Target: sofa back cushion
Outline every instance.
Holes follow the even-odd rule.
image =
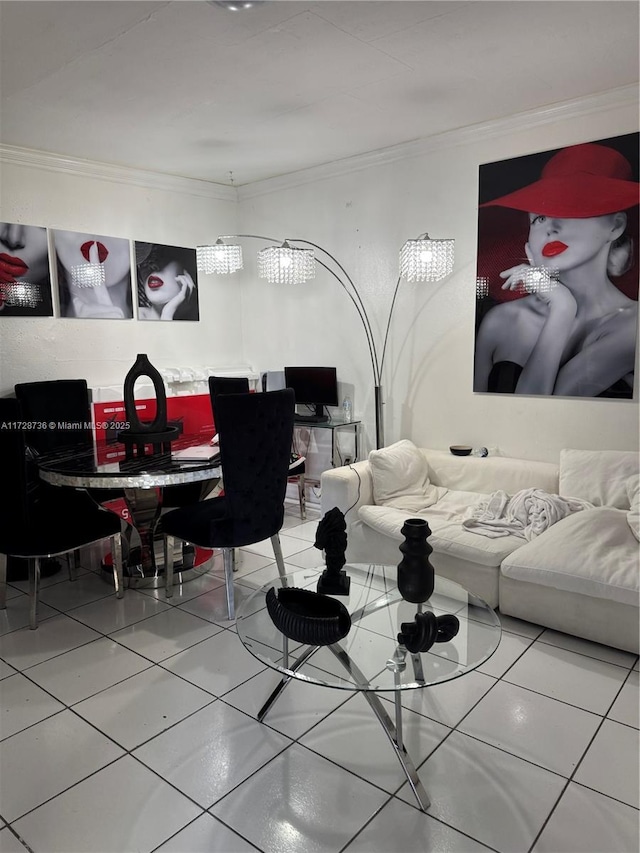
[[[583,498],[596,506],[609,506],[621,509],[629,510],[630,506],[627,485],[629,478],[638,473],[639,455],[632,451],[619,451],[607,450],[599,451],[568,449],[562,449],[560,455],[560,495]]]
[[[430,450],[422,450],[429,465],[429,476],[432,484],[454,490],[469,491],[489,494],[501,489],[511,495],[521,490],[531,488],[538,488],[552,494],[558,493],[558,466],[552,463],[508,457],[490,456],[482,458],[470,456],[462,457],[454,456],[449,451]]]
[[[429,479],[429,469],[426,459],[419,449],[410,440],[402,440],[392,445],[369,453],[369,460],[373,484],[374,504],[381,506],[390,506],[409,512],[417,512],[434,504],[445,491],[432,486]]]

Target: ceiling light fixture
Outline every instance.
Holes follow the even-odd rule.
[[[438,281],[450,274],[453,268],[454,256],[454,239],[432,239],[425,232],[416,239],[407,240],[400,251],[400,275],[408,281]]]
[[[230,11],[238,11],[247,10],[262,4],[265,0],[208,0],[210,5],[216,5]]]

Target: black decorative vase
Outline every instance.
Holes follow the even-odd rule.
[[[340,601],[310,590],[288,587],[279,589],[276,596],[275,588],[271,586],[266,595],[267,610],[274,624],[286,636],[295,641],[316,646],[331,645],[346,636],[351,626],[351,618],[348,611]]]
[[[124,386],[124,406],[128,428],[119,432],[118,439],[126,445],[126,457],[125,464],[145,455],[145,446],[151,443],[152,453],[163,454],[170,453],[171,447],[170,443],[181,435],[181,427],[167,424],[167,405],[165,388],[161,374],[150,362],[146,354],[138,354],[135,362],[125,377]],[[142,422],[138,416],[135,405],[134,388],[136,381],[143,376],[149,378],[153,385],[156,398],[156,415],[152,422]]]
[[[428,524],[424,519],[409,518],[405,520],[401,532],[405,538],[399,547],[403,557],[398,566],[398,588],[404,600],[413,603],[423,603],[432,595],[434,587],[434,570],[429,560],[429,555],[434,551],[426,539],[432,534]]]

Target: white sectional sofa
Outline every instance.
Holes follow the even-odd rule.
[[[562,450],[558,464],[497,456],[482,458],[453,456],[449,451],[418,449],[410,442],[404,441],[370,454],[369,460],[322,473],[321,512],[338,506],[346,515],[348,542],[347,558],[350,562],[395,565],[400,561],[401,526],[407,517],[426,517],[431,529],[432,563],[436,572],[463,585],[503,613],[638,654],[639,638],[639,578],[640,572],[638,456],[635,452]],[[539,535],[504,535],[494,538],[474,532],[461,524],[471,509],[499,491],[512,496],[528,488],[594,505],[567,515],[544,529]]]

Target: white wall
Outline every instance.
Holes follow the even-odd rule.
[[[237,207],[235,191],[198,182],[158,178],[150,174],[99,167],[78,168],[76,163],[65,170],[65,161],[27,156],[18,161],[15,157],[3,157],[1,173],[0,220],[188,247],[192,247],[234,227]],[[200,322],[158,322],[127,320],[5,317],[0,322],[0,394],[11,393],[16,382],[40,379],[86,378],[90,386],[121,384],[137,353],[147,353],[154,366],[232,366],[243,362],[241,304],[237,291],[224,280],[206,276],[199,279]]]
[[[630,401],[476,394],[472,393],[477,225],[477,188],[479,164],[638,130],[638,92],[626,91],[548,111],[453,134],[420,146],[405,146],[403,158],[398,151],[354,161],[355,171],[346,163],[240,188],[240,216],[244,232],[310,239],[332,252],[351,274],[361,292],[380,342],[397,276],[398,249],[406,239],[428,230],[432,237],[455,237],[456,261],[453,275],[437,284],[400,284],[384,374],[386,444],[403,437],[436,449],[459,443],[491,447],[507,455],[556,460],[562,447],[629,449],[638,448],[638,403]],[[254,241],[245,241],[248,256],[243,285],[243,316],[246,360],[273,370],[286,363],[336,364],[341,381],[352,384],[355,414],[364,417],[370,446],[373,438],[373,381],[363,332],[355,311],[336,282],[320,271],[315,282],[292,288],[265,285],[255,279]]]

